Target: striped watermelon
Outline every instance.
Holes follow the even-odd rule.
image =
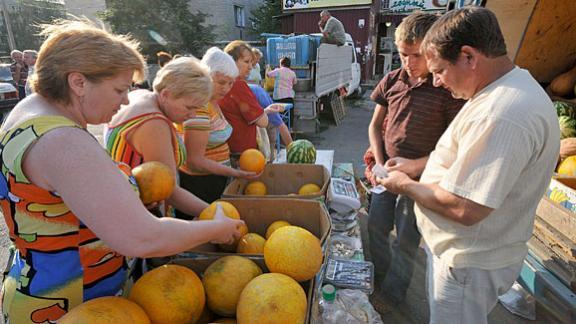
[[[311,164],[315,163],[316,159],[316,150],[313,144],[309,141],[304,139],[300,139],[292,142],[287,147],[287,163],[307,163]]]

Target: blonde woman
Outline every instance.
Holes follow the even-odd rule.
[[[232,57],[216,47],[212,47],[203,55],[202,62],[210,71],[213,89],[211,98],[206,108],[198,111],[195,117],[188,120],[183,124],[183,132],[187,155],[187,162],[180,169],[180,176],[181,186],[203,200],[209,203],[219,199],[226,186],[229,177],[238,177],[250,179],[257,177],[256,173],[235,169],[230,166],[230,150],[227,142],[232,132],[232,127],[222,113],[218,104],[218,100],[222,99],[230,90],[239,72]],[[178,211],[177,217],[186,217]]]
[[[181,57],[168,62],[157,74],[153,84],[153,92],[142,90],[133,91],[129,95],[130,104],[126,105],[113,117],[106,130],[105,141],[107,149],[115,161],[122,162],[134,167],[148,161],[159,161],[170,167],[176,177],[178,168],[184,165],[187,159],[186,148],[177,133],[174,123],[181,123],[191,118],[195,117],[196,111],[203,108],[211,97],[212,85],[208,70],[194,57]],[[188,215],[190,219],[198,215],[208,204],[176,184],[174,192],[166,201],[167,205],[171,206]]]
[[[137,50],[137,44],[127,38],[110,34],[81,22],[63,21],[44,29],[43,33],[47,38],[40,50],[32,83],[35,93],[19,103],[9,115],[0,130],[2,169],[0,180],[0,202],[11,240],[16,249],[8,274],[4,278],[2,288],[3,317],[11,323],[55,322],[72,308],[87,300],[120,293],[130,269],[125,256],[147,257],[172,255],[208,241],[230,242],[239,234],[237,229],[242,223],[218,214],[214,221],[191,222],[168,218],[157,218],[150,214],[134,192],[134,181],[114,163],[96,140],[86,129],[87,125],[109,122],[122,104],[128,104],[128,90],[133,80],[143,79],[144,60]]]

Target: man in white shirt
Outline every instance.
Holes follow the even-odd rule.
[[[27,65],[28,69],[28,74],[25,89],[26,96],[30,96],[33,92],[32,85],[31,87],[31,82],[32,78],[35,73],[35,65],[38,53],[34,50],[27,50],[23,51],[23,60],[26,65]]]
[[[532,233],[535,209],[545,191],[556,163],[559,150],[559,126],[553,105],[544,91],[528,72],[515,66],[506,55],[506,46],[495,15],[487,9],[479,7],[468,7],[446,13],[430,28],[420,47],[426,57],[428,67],[434,78],[434,85],[448,89],[455,98],[469,99],[442,136],[428,160],[419,183],[412,180],[402,171],[415,164],[413,160],[400,160],[388,168],[389,177],[378,180],[390,191],[408,196],[416,202],[415,209],[418,227],[428,248],[428,262],[427,277],[431,323],[486,323],[488,314],[496,304],[498,297],[509,289],[518,276],[527,252],[526,244]]]

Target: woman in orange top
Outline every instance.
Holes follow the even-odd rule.
[[[169,218],[158,218],[149,213],[134,191],[135,182],[126,166],[122,172],[86,128],[88,124],[108,123],[122,104],[128,104],[128,91],[134,78],[142,80],[145,64],[136,44],[125,37],[112,35],[81,22],[62,22],[44,29],[47,38],[40,49],[32,84],[35,93],[18,103],[0,128],[0,155],[2,166],[0,177],[0,202],[11,240],[16,249],[9,271],[2,283],[2,310],[4,318],[11,323],[40,323],[55,322],[72,308],[87,300],[121,293],[130,269],[129,257],[148,257],[172,255],[209,241],[230,242],[239,234],[240,221],[227,218],[220,210],[214,220],[192,222]]]

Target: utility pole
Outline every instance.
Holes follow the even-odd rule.
[[[10,49],[10,51],[11,51],[17,48],[16,47],[14,36],[12,30],[11,23],[8,11],[8,7],[6,3],[6,0],[0,0],[2,5],[2,10],[4,21],[5,22],[8,35],[8,41]]]

